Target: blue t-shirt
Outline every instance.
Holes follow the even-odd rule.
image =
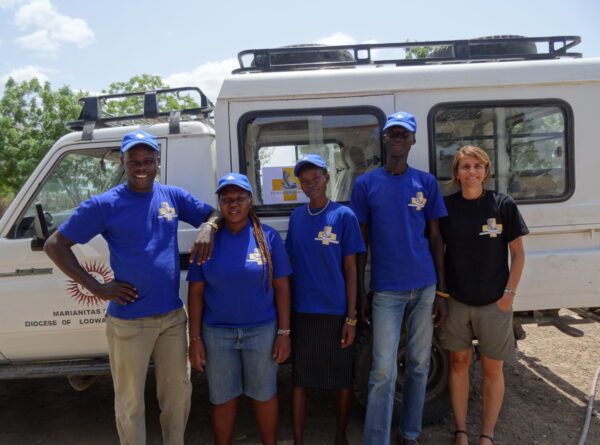
[[[201,265],[191,264],[186,279],[192,282],[205,282],[203,322],[210,326],[225,328],[240,328],[264,325],[276,319],[276,311],[273,287],[268,284],[268,264],[263,265],[263,259],[255,239],[252,225],[249,220],[247,226],[240,232],[235,234],[223,227],[215,234],[213,253],[211,259]],[[266,225],[262,225],[263,230],[271,256],[273,267],[273,278],[281,278],[291,274],[291,267],[281,238],[277,231]]]
[[[393,175],[382,167],[360,176],[356,181],[351,194],[350,206],[355,212],[360,223],[368,223],[369,243],[371,247],[371,288],[375,291],[405,291],[435,284],[437,280],[434,265],[427,238],[425,234],[427,221],[445,216],[447,212],[436,180],[431,174],[409,167],[402,175]]]
[[[139,318],[168,312],[183,306],[179,293],[180,272],[179,263],[179,250],[177,240],[178,220],[184,221],[196,227],[208,217],[213,209],[181,188],[153,183],[153,191],[146,193],[135,192],[123,184],[85,201],[59,229],[60,233],[75,243],[84,244],[100,233],[107,241],[110,252],[110,263],[116,280],[132,284],[137,290],[138,298],[135,302],[123,305],[110,301],[106,312],[113,316],[125,319]]]
[[[331,201],[324,212],[313,216],[309,214],[305,205],[295,209],[290,218],[288,232],[285,244],[291,258],[293,270],[292,283],[292,306],[294,311],[306,313],[319,313],[337,315],[345,315],[347,311],[347,300],[345,282],[343,271],[343,257],[366,251],[356,216],[350,208]]]

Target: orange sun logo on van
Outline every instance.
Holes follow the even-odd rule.
[[[80,304],[88,306],[100,306],[101,300],[93,294],[90,291],[73,280],[67,280],[68,284],[67,290],[70,294],[72,298]],[[113,276],[112,271],[108,267],[101,263],[97,263],[95,262],[85,262],[83,266],[86,271],[92,275],[95,279],[101,283],[106,283],[113,280]]]

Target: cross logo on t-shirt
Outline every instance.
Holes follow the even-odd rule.
[[[258,248],[255,248],[254,251],[249,254],[249,259],[248,257],[247,262],[250,262],[255,263],[259,265],[263,265],[263,257],[261,253]]]
[[[318,232],[318,236],[313,240],[321,241],[323,245],[328,245],[331,243],[335,244],[339,244],[339,241],[336,240],[337,236],[335,233],[332,233],[332,227],[330,226],[325,226],[323,230]]]
[[[496,237],[502,233],[502,224],[497,224],[495,218],[488,218],[487,221],[487,225],[482,225],[482,232],[479,233],[479,235],[489,235],[491,239]]]
[[[159,213],[159,219],[161,218],[165,218],[169,221],[172,221],[174,217],[178,217],[175,211],[175,208],[171,207],[170,206],[168,202],[162,202],[160,207],[158,211]]]
[[[407,206],[414,207],[419,211],[423,208],[424,208],[427,202],[427,200],[424,196],[423,192],[417,192],[415,197],[411,198],[411,203]]]

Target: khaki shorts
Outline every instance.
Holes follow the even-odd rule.
[[[513,328],[513,314],[512,309],[506,312],[499,309],[495,303],[482,306],[473,306],[462,303],[452,298],[448,298],[448,317],[440,332],[440,340],[443,347],[450,351],[461,351],[471,349],[474,337],[478,340],[479,350],[482,355],[493,360],[508,361],[515,357],[515,342]]]

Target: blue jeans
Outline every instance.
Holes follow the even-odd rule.
[[[397,372],[397,352],[400,340],[403,317],[406,311],[407,317],[407,352],[402,394],[402,414],[399,426],[399,432],[402,437],[415,440],[420,434],[422,426],[422,418],[429,367],[433,329],[432,313],[435,296],[435,284],[421,288],[400,292],[375,292],[373,299],[372,310],[373,332],[373,361],[369,379],[368,403],[363,436],[363,445],[389,445]]]

